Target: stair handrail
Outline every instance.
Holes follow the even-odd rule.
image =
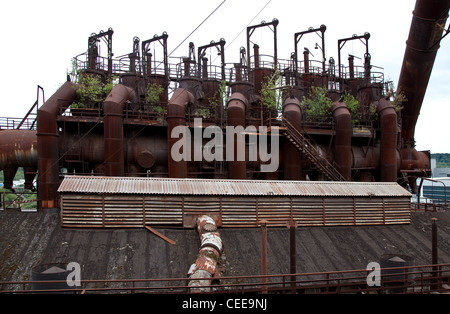
[[[296,129],[287,119],[283,117],[282,121],[286,128],[288,135],[292,137],[299,145],[298,149],[305,153],[310,160],[319,167],[322,172],[327,175],[329,179],[337,181],[345,181],[345,179],[342,175],[336,168],[335,162],[331,163],[326,159],[322,157],[317,149],[311,144],[309,140]]]

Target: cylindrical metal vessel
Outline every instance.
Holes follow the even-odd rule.
[[[246,108],[248,105],[248,101],[244,95],[237,92],[232,94],[229,101],[227,105],[227,125],[236,129],[236,127],[241,127],[245,128],[245,120]],[[239,160],[238,151],[239,147],[245,147],[245,137],[237,134],[235,139],[227,138],[227,143],[233,144],[233,156],[227,157],[228,163],[228,170],[230,179],[246,179],[246,160]],[[244,153],[245,156],[245,150]]]
[[[341,102],[334,102],[331,108],[335,124],[335,129],[334,154],[335,162],[339,167],[339,171],[346,180],[350,180],[351,176],[351,170],[352,160],[351,149],[352,127],[352,122],[350,113],[345,103]]]
[[[168,136],[168,167],[169,177],[174,178],[187,178],[187,152],[184,152],[186,158],[179,160],[175,160],[172,155],[172,149],[175,143],[179,141],[185,141],[183,146],[186,150],[188,143],[186,141],[186,136],[179,138],[172,137],[173,130],[178,126],[186,127],[186,131],[188,132],[186,125],[186,108],[189,103],[194,103],[195,98],[191,92],[183,88],[177,88],[174,92],[169,102],[167,110]]]
[[[301,158],[302,160],[302,153],[296,148],[294,144],[286,140],[284,143],[283,148],[284,180],[299,180],[303,179]],[[301,133],[301,126],[302,116],[299,99],[290,97],[285,100],[283,108],[283,117],[287,120]]]

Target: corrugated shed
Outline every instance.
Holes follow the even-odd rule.
[[[124,177],[69,176],[65,176],[58,190],[61,193],[94,193],[117,194],[158,194],[181,195],[211,195],[262,196],[266,195],[285,196],[333,196],[340,197],[344,196],[379,197],[411,197],[410,193],[395,182],[342,182],[320,181],[285,181],[231,180],[203,179],[144,178]]]

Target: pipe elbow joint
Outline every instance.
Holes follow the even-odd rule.
[[[188,105],[193,103],[195,102],[195,98],[193,94],[187,90],[183,88],[177,88],[174,92],[169,102],[167,107],[168,117],[175,116],[179,117],[180,116],[185,116],[185,110]]]
[[[107,96],[103,104],[104,115],[115,114],[121,114],[127,101],[133,101],[136,97],[134,90],[122,84],[117,84],[119,85],[115,85]]]
[[[350,111],[349,110],[345,102],[335,101],[332,105],[330,109],[334,117],[339,116],[346,116],[351,117]]]
[[[227,104],[227,108],[229,109],[231,108],[235,108],[245,111],[249,104],[248,100],[243,94],[239,92],[236,92],[232,94]]]
[[[248,107],[249,103],[246,97],[242,94],[238,92],[234,92],[231,96],[227,104],[227,120],[229,125],[236,126],[240,125],[245,126],[246,107]]]
[[[289,97],[284,101],[283,105],[283,109],[282,107],[283,112],[288,111],[292,111],[301,112],[300,101],[295,97]]]
[[[395,116],[395,119],[397,115],[395,110],[391,102],[388,100],[384,98],[383,98],[379,100],[376,106],[376,109],[380,116]]]

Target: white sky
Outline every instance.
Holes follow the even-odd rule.
[[[23,117],[35,101],[37,85],[43,86],[47,100],[66,79],[66,74],[71,66],[71,58],[87,50],[87,40],[91,33],[113,29],[113,50],[115,57],[132,52],[132,38],[137,35],[142,42],[166,31],[168,35],[168,51],[170,52],[206,18],[223,0],[119,1],[112,0],[106,1],[54,1],[50,0],[32,1],[16,1],[3,2],[0,17],[0,55],[2,74],[0,78],[0,117]],[[277,17],[278,53],[279,59],[287,59],[294,50],[294,33],[306,30],[310,27],[316,28],[323,24],[328,27],[325,33],[326,59],[333,57],[337,61],[337,40],[370,32],[369,51],[372,57],[372,65],[384,68],[385,79],[390,79],[397,85],[414,7],[416,0],[380,0],[376,1],[346,0],[333,1],[318,0],[312,1],[272,0],[256,18],[257,13],[270,1],[266,0],[227,0],[203,25],[174,52],[173,56],[180,57],[188,54],[188,46],[191,41],[198,47],[223,38],[227,41],[225,55],[227,63],[239,62],[239,48],[246,45],[246,30],[236,37],[246,26],[258,24],[263,20],[268,22]],[[429,150],[433,153],[450,153],[450,140],[447,136],[450,111],[448,97],[450,89],[450,36],[441,42],[416,129],[417,150]],[[251,40],[261,46],[261,53],[272,54],[272,32],[266,28],[254,31]],[[363,45],[358,41],[350,41],[344,47],[342,53],[342,63],[347,63],[347,54],[353,54],[363,58]],[[300,55],[304,46],[308,47],[319,61],[320,57],[319,50],[314,50],[314,44],[320,40],[317,35],[304,35],[299,47]]]

